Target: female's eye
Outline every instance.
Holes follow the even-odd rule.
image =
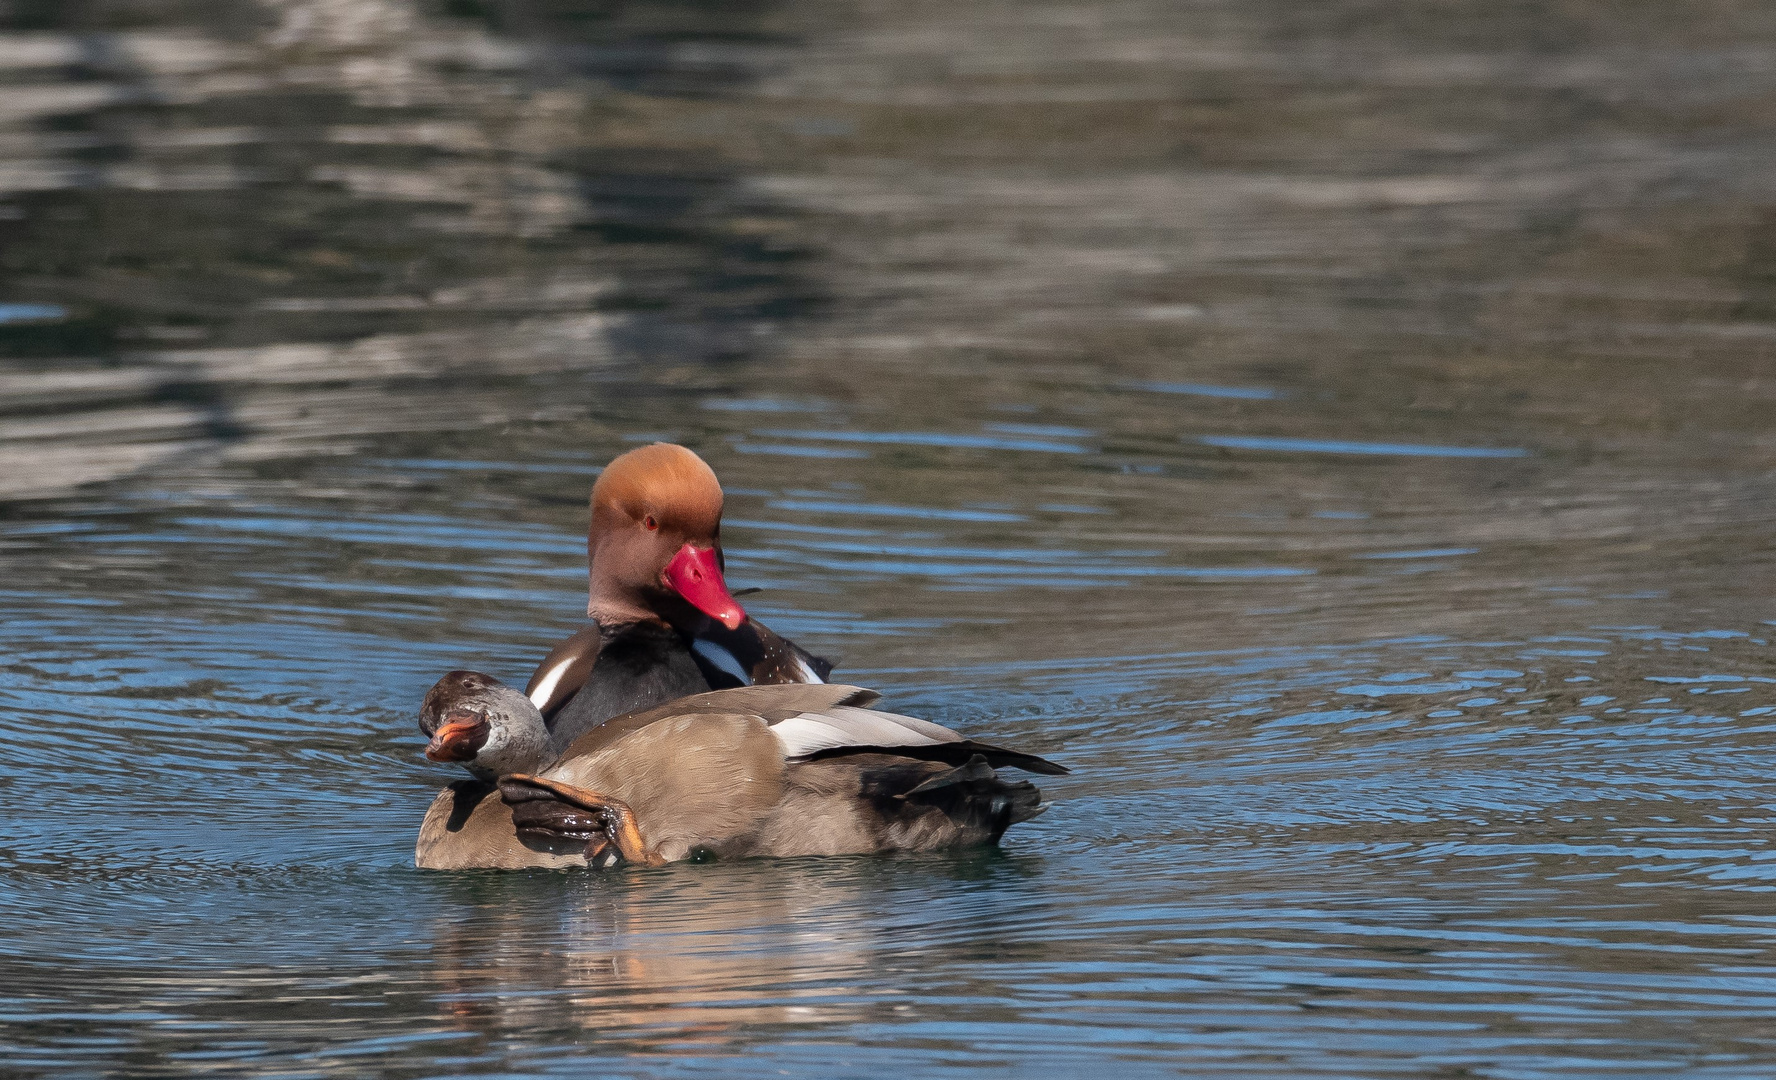
[[[644,517],[643,525],[650,531],[657,530],[658,526],[656,519],[651,514]]]

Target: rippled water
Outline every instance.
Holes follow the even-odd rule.
[[[605,4],[564,0],[8,0],[0,5],[0,653],[0,1050],[8,1075],[899,1075],[1179,1071],[1284,1076],[1752,1076],[1776,1069],[1776,678],[1770,535],[1776,509],[1776,21],[1767,5],[1194,2]],[[413,714],[424,687],[454,665],[520,678],[583,612],[584,496],[600,462],[654,437],[697,447],[727,484],[730,576],[754,610],[908,711],[1059,758],[1076,773],[1043,783],[1055,807],[990,854],[718,864],[596,874],[423,875],[410,868],[416,822],[448,771],[423,762]]]

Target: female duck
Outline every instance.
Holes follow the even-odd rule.
[[[461,762],[480,779],[453,784],[437,797],[421,826],[415,865],[430,869],[565,867],[629,862],[654,866],[703,854],[721,857],[826,855],[928,850],[995,843],[1006,828],[1041,812],[1040,794],[1033,784],[1000,780],[993,769],[1006,765],[1053,776],[1068,771],[1042,758],[973,741],[934,723],[868,708],[878,695],[853,686],[777,684],[721,690],[622,715],[584,734],[557,758],[543,717],[531,699],[483,674],[461,671],[449,673],[428,693],[420,715],[429,759]]]

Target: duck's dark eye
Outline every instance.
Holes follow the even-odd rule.
[[[649,531],[657,530],[658,524],[653,515],[646,515],[643,520],[644,525]]]

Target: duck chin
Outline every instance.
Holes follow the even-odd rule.
[[[484,744],[473,759],[464,766],[479,779],[490,782],[495,781],[501,776],[521,769],[508,760],[510,756],[507,752],[510,742],[508,729],[503,725],[495,725]]]
[[[526,715],[515,717],[508,714],[498,715],[485,742],[473,760],[465,763],[471,773],[486,781],[493,781],[510,774],[533,771],[544,762],[540,761],[547,744],[547,730],[540,716],[525,698]]]

